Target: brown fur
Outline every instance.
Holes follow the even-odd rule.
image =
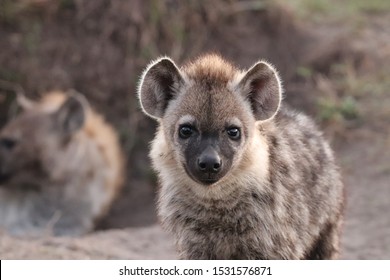
[[[23,112],[3,128],[0,134],[0,141],[11,139],[18,141],[12,149],[0,147],[0,168],[7,174],[12,174],[0,183],[0,199],[1,203],[0,226],[14,234],[23,235],[40,235],[44,234],[67,235],[73,235],[82,234],[92,230],[98,219],[105,215],[113,201],[120,191],[123,181],[124,161],[116,133],[111,126],[107,124],[101,116],[93,111],[80,95],[67,95],[61,92],[52,92],[44,96],[38,103],[24,100],[20,103],[26,108]],[[59,111],[65,107],[70,98],[75,98],[73,106],[78,109],[67,113],[65,120],[75,126],[70,132],[61,127],[63,121],[59,122]]]
[[[340,227],[342,219],[343,189],[338,169],[334,162],[332,151],[313,122],[305,116],[280,106],[282,89],[278,74],[271,65],[262,60],[246,71],[240,71],[216,55],[206,55],[179,69],[169,58],[163,58],[151,64],[145,71],[139,86],[139,97],[144,112],[159,121],[159,127],[150,152],[153,166],[158,173],[161,184],[158,203],[158,213],[164,228],[175,236],[180,256],[187,259],[332,259],[338,257]],[[209,165],[203,163],[205,157]]]

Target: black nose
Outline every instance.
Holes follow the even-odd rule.
[[[198,166],[199,170],[205,173],[217,173],[221,170],[222,164],[222,162],[217,152],[213,149],[206,149],[200,156],[198,159]]]

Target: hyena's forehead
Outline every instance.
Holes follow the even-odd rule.
[[[50,124],[48,120],[48,117],[44,114],[33,112],[25,112],[9,122],[2,130],[1,133],[4,136],[18,138],[22,137],[26,139],[31,139],[32,136],[41,133],[43,129],[50,129]]]
[[[235,93],[227,88],[210,88],[207,86],[201,86],[197,85],[189,88],[177,100],[172,113],[177,115],[177,120],[180,123],[194,123],[203,131],[212,131],[219,130],[229,125],[241,126],[249,121],[250,121],[250,115],[246,108],[243,100]]]
[[[5,133],[10,132],[18,132],[26,130],[29,130],[29,128],[35,127],[35,121],[37,118],[36,114],[23,113],[22,114],[13,119],[3,128],[3,132]]]

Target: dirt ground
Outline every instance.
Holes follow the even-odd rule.
[[[148,144],[153,136],[155,124],[140,113],[135,94],[137,80],[146,64],[160,55],[169,55],[181,63],[202,53],[213,51],[220,53],[242,67],[248,67],[260,58],[266,58],[278,68],[284,80],[285,102],[313,116],[323,128],[334,149],[342,170],[347,191],[347,200],[341,259],[390,259],[390,143],[390,82],[388,76],[390,69],[390,11],[359,13],[359,18],[336,20],[311,20],[299,17],[295,10],[283,5],[267,5],[262,1],[226,1],[147,1],[69,0],[56,2],[43,0],[0,0],[0,126],[14,114],[13,106],[15,86],[22,86],[29,97],[35,98],[47,90],[73,88],[86,95],[90,103],[110,121],[119,132],[128,161],[127,182],[122,194],[95,232],[80,238],[61,238],[45,237],[38,240],[17,239],[0,231],[0,259],[177,259],[171,238],[158,226],[155,210],[155,197],[158,187],[147,157]]]

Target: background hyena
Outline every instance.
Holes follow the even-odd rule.
[[[313,122],[303,115],[280,107],[281,87],[277,72],[267,63],[260,61],[247,71],[240,71],[217,55],[207,55],[179,69],[170,58],[163,58],[151,64],[145,71],[140,83],[139,97],[144,112],[159,121],[158,132],[153,142],[150,155],[161,182],[158,205],[159,215],[165,228],[174,234],[181,257],[193,259],[328,259],[337,257],[339,249],[339,234],[342,215],[343,189],[339,173],[335,165],[332,152]]]
[[[24,111],[4,127],[0,133],[0,227],[13,234],[34,236],[44,234],[67,235],[74,235],[86,233],[92,229],[97,219],[106,213],[115,196],[119,192],[122,182],[123,161],[117,137],[114,131],[102,118],[90,109],[85,99],[79,94],[66,95],[60,92],[52,92],[36,103],[23,98],[18,98]]]

